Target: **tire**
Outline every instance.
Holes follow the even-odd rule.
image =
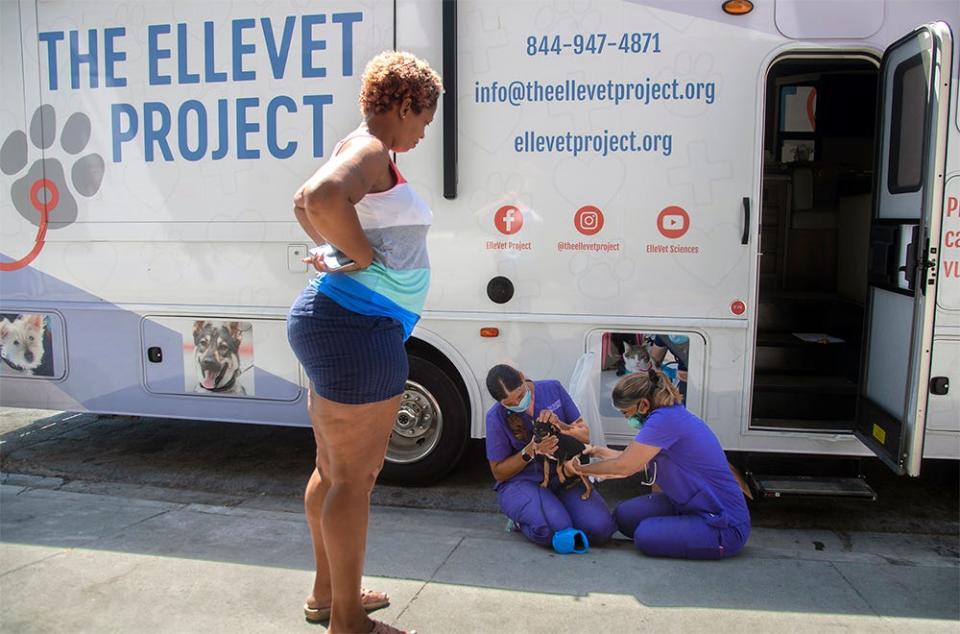
[[[385,463],[380,478],[384,482],[408,486],[423,486],[434,483],[448,474],[459,461],[469,441],[469,422],[468,409],[463,396],[452,378],[437,365],[426,359],[410,354],[409,359],[409,376],[389,444]]]

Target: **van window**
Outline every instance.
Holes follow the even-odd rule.
[[[891,194],[914,192],[920,189],[923,176],[923,156],[925,147],[928,88],[921,57],[919,54],[900,64],[894,73],[892,92],[893,98],[891,118],[892,122],[888,161],[889,168],[888,179],[888,189]]]
[[[780,88],[780,119],[779,123],[780,161],[784,163],[809,162],[815,160],[816,136],[817,85],[803,85],[787,84]]]

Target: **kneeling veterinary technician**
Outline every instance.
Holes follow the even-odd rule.
[[[558,381],[530,381],[519,371],[509,365],[497,365],[489,371],[486,382],[489,393],[497,401],[486,414],[486,452],[496,484],[497,500],[501,509],[530,541],[543,546],[553,546],[559,552],[582,552],[588,544],[578,545],[578,539],[584,537],[592,545],[599,545],[608,541],[617,528],[604,499],[595,491],[585,499],[580,499],[584,489],[578,484],[569,489],[564,487],[557,476],[555,463],[548,461],[547,487],[542,487],[543,469],[535,460],[538,456],[551,456],[557,451],[559,440],[557,435],[548,435],[538,442],[533,433],[535,422],[547,423],[557,428],[560,434],[574,438],[584,444],[589,438],[589,431],[572,399]]]
[[[658,370],[651,368],[647,372],[624,376],[613,390],[613,404],[638,432],[633,441],[623,452],[604,447],[589,447],[585,453],[603,459],[590,465],[581,465],[577,459],[566,462],[565,469],[576,474],[622,478],[645,470],[648,484],[656,483],[663,492],[636,497],[620,504],[613,511],[619,530],[632,538],[637,548],[646,555],[695,559],[719,559],[733,556],[745,545],[750,533],[750,518],[743,491],[734,476],[719,441],[707,424],[684,407],[678,389]]]

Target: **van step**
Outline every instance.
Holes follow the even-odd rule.
[[[875,501],[877,497],[875,492],[862,478],[852,477],[779,476],[748,473],[747,476],[751,486],[760,498],[773,498],[801,496],[808,497],[842,497],[864,499]]]

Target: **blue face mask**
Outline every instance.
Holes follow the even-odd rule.
[[[639,411],[639,404],[637,412],[626,420],[627,424],[633,429],[638,430],[644,425],[650,414],[641,414]]]
[[[525,395],[521,400],[519,404],[514,406],[510,406],[503,404],[504,407],[510,411],[516,413],[521,413],[527,410],[530,404],[531,400],[531,392],[529,388],[527,388]]]

